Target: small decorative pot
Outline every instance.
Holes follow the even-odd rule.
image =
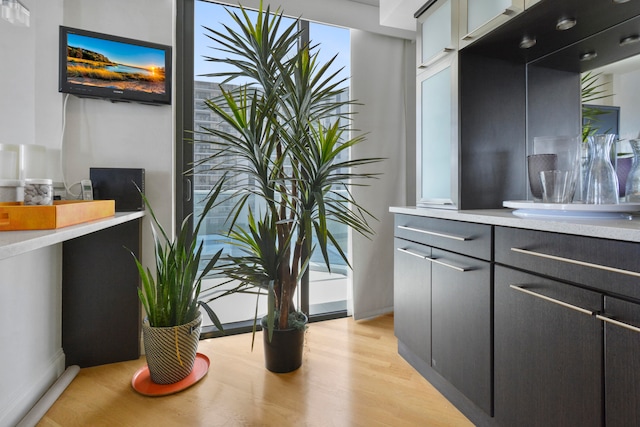
[[[151,327],[147,318],[143,322],[143,339],[147,361],[152,382],[159,384],[170,384],[180,381],[189,375],[192,371],[199,341],[202,320],[202,316],[200,313],[196,319],[186,324],[172,327]]]
[[[263,328],[263,335],[265,359],[265,365],[268,370],[275,373],[285,373],[293,371],[297,369],[302,365],[302,361],[305,329],[290,328],[282,330],[274,329],[271,341],[269,341],[266,323],[266,318],[263,318],[261,323]]]

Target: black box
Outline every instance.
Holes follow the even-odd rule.
[[[134,211],[145,210],[144,202],[136,186],[137,185],[143,193],[145,190],[145,169],[133,168],[96,168],[92,167],[90,170],[90,178],[93,188],[93,195],[95,200],[115,200],[115,212]]]

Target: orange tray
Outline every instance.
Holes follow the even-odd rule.
[[[54,205],[44,206],[29,206],[18,203],[0,203],[0,231],[19,230],[56,229],[112,216],[115,214],[115,200],[102,200],[90,201],[76,200],[68,201],[54,201]]]

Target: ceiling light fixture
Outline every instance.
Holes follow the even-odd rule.
[[[0,5],[1,17],[12,24],[26,26],[28,27],[30,24],[30,13],[28,9],[24,6],[20,0],[0,0]]]
[[[536,45],[536,41],[535,37],[523,36],[522,40],[520,41],[519,46],[522,49],[527,49],[532,47]]]
[[[562,18],[557,22],[556,26],[556,30],[560,31],[564,31],[573,28],[577,23],[576,19],[572,18]]]
[[[619,46],[625,46],[627,45],[636,43],[640,41],[640,35],[635,34],[630,36],[622,38],[619,43]]]
[[[583,61],[588,61],[593,59],[597,57],[597,53],[594,51],[589,51],[591,52],[586,52],[580,55],[580,60]]]
[[[626,3],[630,1],[631,0],[611,0],[614,2],[612,3],[619,4]]]

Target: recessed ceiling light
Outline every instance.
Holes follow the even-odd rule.
[[[580,55],[580,60],[583,61],[588,61],[593,59],[597,57],[597,53],[594,51],[590,51],[592,52],[586,52]]]
[[[535,37],[524,36],[520,42],[518,46],[522,49],[527,49],[532,47],[536,44],[536,40]]]
[[[636,43],[640,41],[640,36],[636,34],[626,37],[622,38],[619,43],[620,46],[623,46]]]
[[[556,26],[556,30],[561,31],[567,30],[572,28],[576,25],[577,21],[573,18],[562,18],[557,22]]]
[[[631,1],[629,0],[611,0],[614,2],[612,3],[620,4],[625,3]]]

